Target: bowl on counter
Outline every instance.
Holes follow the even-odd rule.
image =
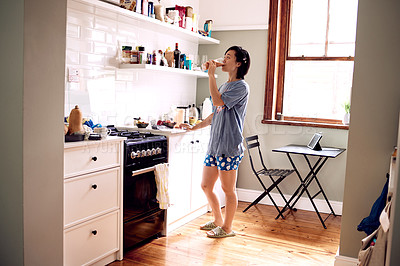
[[[171,129],[174,128],[175,124],[176,126],[176,122],[165,122],[162,124],[166,126],[166,127]]]
[[[139,128],[146,128],[149,124],[150,123],[141,122],[143,123],[138,123],[135,125]]]

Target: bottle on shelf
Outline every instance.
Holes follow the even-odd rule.
[[[199,118],[199,112],[195,105],[195,104],[191,105],[190,104],[189,111],[189,124],[192,125],[196,124],[196,123]]]
[[[133,64],[138,64],[139,57],[138,59],[139,54],[138,50],[134,49],[136,50],[132,50],[131,52],[131,56],[130,63]]]
[[[153,50],[152,61],[152,65],[157,65],[157,59],[156,50]]]
[[[124,63],[130,63],[131,59],[132,47],[130,46],[122,46],[122,55],[121,62]]]
[[[176,43],[176,47],[174,51],[174,56],[175,68],[180,68],[180,57],[181,53],[179,49],[178,48],[178,43]]]
[[[181,54],[180,57],[180,66],[179,68],[183,69],[185,68],[186,56],[185,54]]]
[[[137,47],[138,53],[138,57],[137,62],[140,64],[145,64],[147,59],[147,55],[145,51],[145,47],[141,46],[139,46]]]

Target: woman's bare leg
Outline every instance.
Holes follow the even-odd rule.
[[[230,233],[232,230],[232,225],[234,216],[237,209],[238,201],[236,191],[236,184],[237,170],[232,170],[228,171],[217,171],[221,181],[221,185],[226,197],[225,216],[224,222],[221,227],[226,233]],[[208,234],[214,234],[211,230]]]
[[[214,218],[214,224],[218,226],[222,226],[223,225],[223,221],[220,204],[218,197],[214,192],[213,190],[216,182],[218,178],[218,170],[216,166],[212,167],[208,166],[204,166],[203,169],[203,174],[201,186],[206,196],[211,207]]]

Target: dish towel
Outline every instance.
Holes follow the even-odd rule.
[[[158,200],[160,209],[167,209],[170,205],[170,203],[168,191],[168,183],[169,171],[168,164],[159,164],[155,166],[155,177],[157,188],[157,192],[156,199]]]

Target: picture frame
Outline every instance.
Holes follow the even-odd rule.
[[[315,133],[308,144],[307,147],[313,150],[317,150],[316,151],[322,150],[321,145],[320,147],[319,141],[320,141],[322,137],[322,133]]]

